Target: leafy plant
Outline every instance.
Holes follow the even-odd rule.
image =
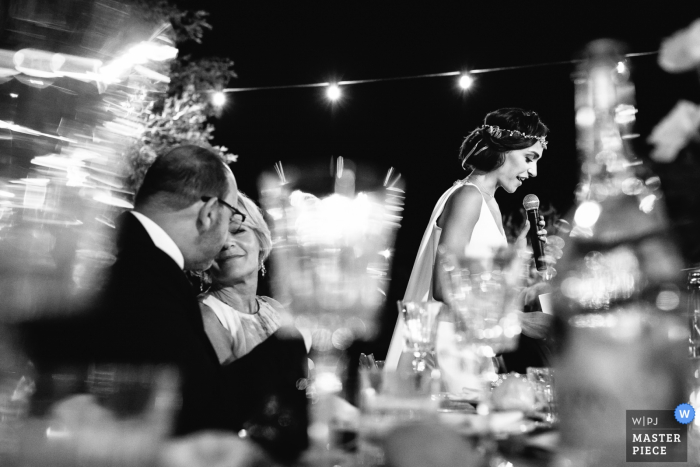
[[[212,105],[210,97],[212,92],[220,91],[236,76],[231,59],[219,57],[195,57],[191,54],[180,55],[170,63],[168,73],[170,81],[167,91],[154,94],[154,98],[144,108],[140,116],[143,121],[143,131],[126,151],[125,160],[127,167],[127,188],[134,192],[138,189],[145,173],[157,156],[178,145],[191,144],[212,149],[228,163],[236,161],[237,156],[229,153],[226,147],[212,145],[214,128],[212,118],[218,116],[219,110]],[[134,13],[156,24],[169,23],[170,28],[160,28],[163,33],[169,33],[179,50],[187,49],[192,43],[201,43],[204,33],[212,27],[206,20],[208,13],[203,11],[189,11],[181,10],[166,0],[151,2],[136,0],[133,5]]]

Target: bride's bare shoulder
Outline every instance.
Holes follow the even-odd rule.
[[[479,190],[474,185],[466,184],[457,189],[447,201],[447,205],[453,209],[470,208],[481,205],[483,199]]]
[[[474,185],[463,185],[454,192],[447,201],[444,209],[437,222],[439,227],[444,228],[447,219],[462,218],[469,218],[474,217],[477,219],[480,212],[483,198],[479,190]]]

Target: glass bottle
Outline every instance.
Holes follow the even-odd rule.
[[[558,354],[556,362],[558,407],[560,411],[562,455],[568,465],[623,465],[626,461],[626,410],[670,410],[687,400],[684,387],[687,329],[682,320],[680,282],[681,260],[668,234],[668,225],[661,200],[658,179],[635,157],[632,144],[635,113],[634,89],[620,44],[610,40],[600,40],[590,43],[574,77],[577,139],[577,147],[581,161],[581,177],[572,218],[571,238],[557,267],[559,273],[555,280],[555,334],[558,341]]]
[[[688,283],[687,283],[689,295],[688,302],[688,312],[690,332],[689,343],[689,357],[695,359],[700,358],[700,270],[695,270],[688,273]]]
[[[690,333],[689,336],[689,352],[690,372],[688,380],[689,402],[693,407],[700,407],[700,270],[696,269],[689,271],[687,285],[689,294],[687,312]],[[692,458],[700,458],[700,420],[697,416],[689,426],[689,456],[696,456]]]

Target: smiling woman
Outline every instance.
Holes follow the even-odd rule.
[[[233,431],[246,430],[247,436],[262,445],[271,455],[288,462],[308,445],[306,431],[307,423],[305,381],[307,374],[306,348],[299,332],[282,324],[282,315],[285,311],[280,303],[270,298],[257,295],[258,275],[264,272],[264,261],[269,255],[272,245],[270,233],[260,210],[247,196],[239,192],[237,209],[245,216],[242,224],[231,223],[227,240],[207,273],[212,282],[212,289],[199,298],[206,333],[218,357],[226,380],[228,396],[235,401],[236,412],[230,421]]]
[[[438,265],[436,261],[438,246],[458,258],[465,255],[481,256],[507,245],[500,209],[494,197],[496,189],[502,188],[509,193],[515,192],[526,179],[537,176],[537,164],[547,146],[546,136],[548,129],[535,112],[514,108],[504,108],[486,114],[483,125],[473,130],[465,139],[460,149],[461,166],[470,173],[465,179],[457,181],[437,202],[422,241],[409,281],[404,300],[408,301],[443,300],[438,281],[432,281]],[[403,322],[398,320],[385,363],[386,368],[397,368],[403,349]],[[537,231],[542,238],[547,234],[544,229]],[[520,239],[530,228],[527,223]],[[524,334],[527,328],[524,324]]]

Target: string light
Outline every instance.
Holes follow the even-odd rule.
[[[213,93],[211,99],[213,105],[218,108],[222,107],[226,104],[227,100],[227,98],[224,92],[219,91]]]
[[[465,90],[469,88],[473,83],[473,78],[467,73],[463,73],[460,77],[458,82],[460,87]]]
[[[574,65],[583,61],[581,60],[567,60],[561,61],[512,66],[470,70],[468,74],[460,71],[456,71],[385,78],[381,78],[341,81],[337,83],[324,82],[286,85],[233,88],[227,88],[222,91],[226,93],[233,92],[241,92],[265,90],[296,89],[300,88],[323,87],[327,88],[326,92],[329,99],[334,100],[329,94],[337,92],[337,99],[342,94],[339,87],[340,86],[380,82],[418,79],[426,78],[459,76],[459,83],[461,87],[462,78],[466,75],[472,78],[472,75],[479,74],[503,71],[510,71],[549,66],[562,65]],[[628,58],[656,55],[658,51],[631,53],[624,55]],[[330,91],[335,88],[337,91]]]
[[[327,97],[332,101],[336,101],[340,98],[342,94],[340,89],[338,85],[336,84],[330,84],[327,89],[326,92]]]

